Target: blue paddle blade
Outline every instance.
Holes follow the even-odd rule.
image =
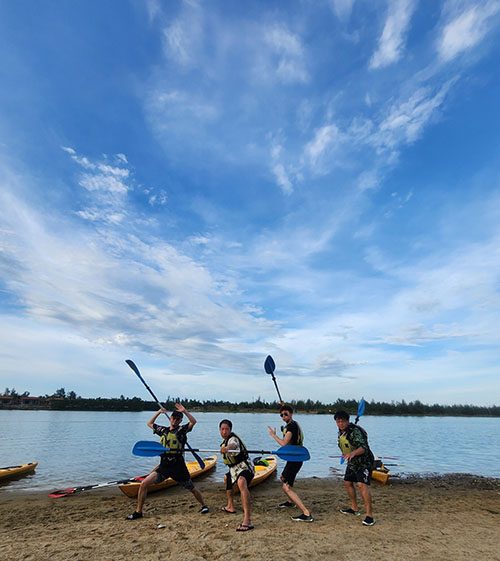
[[[276,367],[275,363],[273,359],[269,354],[265,360],[264,366],[266,373],[271,374],[273,374]]]
[[[357,416],[360,417],[364,414],[365,409],[366,405],[364,398],[362,398],[359,403],[358,406]]]
[[[133,446],[132,453],[137,456],[150,457],[157,456],[169,451],[169,449],[164,447],[160,443],[153,441],[139,441]]]
[[[298,462],[302,462],[310,460],[310,454],[307,448],[303,446],[295,445],[287,445],[278,449],[274,452],[277,456],[286,461]]]

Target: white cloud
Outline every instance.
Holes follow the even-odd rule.
[[[305,147],[304,151],[310,162],[312,167],[316,167],[320,164],[320,160],[324,157],[326,153],[329,153],[339,137],[339,130],[335,124],[328,124],[318,128],[315,132],[314,137]]]
[[[168,59],[183,67],[196,66],[200,63],[200,57],[202,57],[202,49],[204,33],[204,21],[202,9],[197,3],[187,3],[186,1],[183,5],[181,14],[167,27],[163,30],[163,38],[164,52]]]
[[[423,87],[416,90],[407,100],[398,100],[386,110],[386,114],[381,121],[371,140],[379,149],[391,149],[396,148],[403,144],[409,144],[417,140],[422,134],[426,126],[437,116],[454,81],[449,81],[434,92],[430,87]]]
[[[398,61],[402,55],[411,18],[416,6],[416,0],[389,0],[388,5],[388,14],[381,37],[376,51],[373,55],[370,62],[370,68],[376,69],[388,66]]]
[[[448,21],[444,24],[437,42],[437,48],[440,59],[446,62],[471,49],[480,43],[496,22],[494,17],[500,10],[500,2],[495,0],[491,1],[486,1],[469,7],[463,11],[456,13],[456,10],[452,10],[452,14]]]
[[[345,22],[349,20],[355,1],[356,0],[329,0],[336,15],[340,21]]]
[[[265,30],[264,39],[267,44],[278,57],[275,71],[280,80],[285,83],[303,83],[308,82],[309,78],[305,61],[304,49],[300,40],[299,36],[291,32],[284,25],[276,25]]]

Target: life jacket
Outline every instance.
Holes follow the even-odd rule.
[[[291,421],[297,424],[298,430],[298,436],[297,440],[296,445],[303,446],[304,438],[304,436],[302,430],[300,426],[296,421]],[[281,430],[284,437],[288,431],[287,429],[287,425],[281,426]]]
[[[368,441],[368,435],[365,429],[362,427],[353,423],[349,423],[349,424],[345,431],[339,434],[338,440],[338,444],[343,454],[344,455],[348,454],[357,449],[351,439],[352,432],[354,428],[359,429],[365,438],[366,442],[366,446],[364,454],[360,457],[366,456],[369,465],[373,466],[375,459],[374,455],[369,446]]]
[[[169,432],[160,436],[160,442],[165,448],[169,448],[169,451],[165,452],[166,455],[172,456],[181,454],[184,450],[185,445],[187,438],[179,438],[177,434],[178,429],[174,432],[169,429]]]
[[[221,447],[223,446],[227,446],[228,442],[232,437],[236,438],[238,442],[238,446],[240,451],[236,455],[233,453],[223,453],[222,455],[224,464],[229,465],[229,466],[239,464],[237,463],[248,461],[249,457],[247,450],[243,442],[235,433],[231,432],[227,438],[221,443]]]

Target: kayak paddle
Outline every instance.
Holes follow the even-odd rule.
[[[361,398],[358,405],[357,415],[355,421],[354,425],[355,424],[357,425],[359,421],[359,418],[364,414],[366,405],[364,398]],[[345,461],[345,459],[342,455],[340,458],[340,464],[343,464]]]
[[[158,406],[163,409],[163,406],[155,395],[142,376],[139,370],[133,361],[129,359],[125,361],[130,368],[131,368],[141,381],[149,392]],[[192,449],[190,445],[186,441],[186,447],[188,451],[192,453],[199,465],[201,469],[205,469],[205,463],[201,457]],[[165,414],[170,421],[170,416],[166,413]]]
[[[281,404],[285,404],[280,394],[276,379],[274,375],[274,372],[276,367],[275,363],[273,359],[269,354],[265,360],[264,366],[266,373],[271,375],[273,381],[279,398]]]
[[[77,494],[81,493],[81,492],[93,489],[135,482],[140,482],[145,476],[141,477],[137,477],[120,480],[112,481],[104,483],[69,488],[52,491],[47,497],[54,498],[60,498]]]
[[[310,456],[308,449],[302,446],[294,445],[287,445],[281,447],[274,451],[266,450],[247,450],[248,453],[257,454],[274,454],[286,461],[301,462],[309,460]],[[160,455],[171,450],[162,446],[159,442],[153,441],[139,441],[134,446],[132,452],[134,455],[147,457]],[[193,449],[197,452],[220,452],[220,450],[202,449]]]
[[[360,417],[364,414],[365,410],[366,403],[364,399],[365,398],[362,398],[359,403],[358,406],[357,415],[355,420],[355,424],[358,424],[359,420]]]

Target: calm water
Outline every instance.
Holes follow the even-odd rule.
[[[51,411],[0,411],[0,466],[39,461],[36,474],[0,486],[0,493],[12,490],[51,490],[57,488],[98,483],[147,473],[156,463],[154,458],[139,458],[131,454],[132,445],[139,440],[157,440],[145,424],[153,412],[73,412]],[[478,475],[500,477],[500,418],[412,417],[387,417],[365,416],[360,424],[368,431],[372,448],[379,456],[397,456],[399,460],[387,462],[400,464],[391,468],[394,473],[473,473]],[[218,422],[227,415],[233,422],[235,432],[241,436],[249,448],[274,450],[277,446],[267,433],[267,425],[279,428],[280,420],[277,414],[223,413],[196,413],[198,423],[190,436],[189,442],[193,448],[215,448],[219,446]],[[329,457],[339,453],[336,444],[336,427],[332,417],[327,415],[296,415],[305,433],[305,444],[311,452],[311,460],[305,463],[300,475],[326,477],[341,473],[338,459]],[[209,479],[221,482],[225,469],[221,461]]]

